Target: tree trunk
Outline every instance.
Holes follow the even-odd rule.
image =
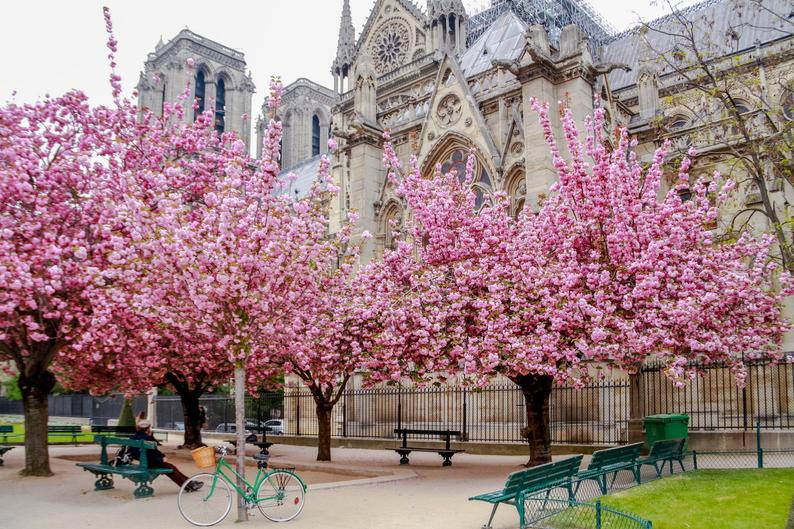
[[[244,492],[247,488],[244,482],[245,470],[245,440],[246,436],[245,429],[245,378],[246,380],[245,368],[237,366],[234,371],[235,383],[235,417],[237,446],[236,469],[239,476],[237,480],[237,487]],[[247,508],[244,497],[238,494],[238,513],[237,522],[243,522],[248,520]]]
[[[48,444],[48,396],[55,385],[55,376],[46,369],[27,377],[23,372],[19,378],[19,386],[23,399],[25,430],[25,468],[19,473],[24,476],[49,476],[53,475],[49,465]]]
[[[316,405],[316,412],[318,420],[318,444],[317,461],[331,461],[331,422],[333,406],[328,404],[325,400],[318,400],[315,395]]]
[[[520,387],[524,397],[527,420],[527,426],[525,432],[529,446],[530,458],[526,466],[531,467],[551,462],[550,418],[549,407],[550,397],[553,384],[553,378],[546,375],[538,375],[528,374],[510,379]]]
[[[184,425],[184,442],[182,447],[192,449],[204,446],[201,433],[201,424],[199,406],[199,398],[201,395],[201,391],[191,390],[179,391],[183,411]]]

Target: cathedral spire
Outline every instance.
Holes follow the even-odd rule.
[[[354,57],[355,47],[355,29],[353,25],[349,0],[344,0],[340,25],[337,54],[332,67],[332,74],[334,75],[336,91],[340,93],[344,91],[344,82],[345,78],[349,78]]]

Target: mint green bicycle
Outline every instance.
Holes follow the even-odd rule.
[[[258,470],[253,484],[246,481],[223,458],[227,453],[227,447],[221,447],[216,450],[221,456],[218,460],[215,473],[202,473],[194,475],[183,484],[178,495],[178,507],[183,517],[193,525],[205,527],[219,524],[230,512],[234,498],[233,489],[243,497],[248,509],[257,508],[268,519],[275,522],[287,522],[298,516],[303,509],[306,486],[299,476],[290,470],[282,469],[267,470],[268,454],[258,454],[253,456],[257,463]],[[242,490],[236,485],[237,478],[242,479],[246,489]]]

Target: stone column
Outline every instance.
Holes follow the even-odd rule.
[[[147,394],[147,417],[151,423],[153,429],[154,428],[158,427],[157,420],[157,405],[156,400],[158,393],[158,389],[153,387]]]
[[[382,147],[378,138],[374,138],[374,134],[369,138],[361,138],[350,150],[350,184],[351,208],[359,212],[359,219],[351,242],[355,244],[362,243],[360,256],[362,264],[368,263],[374,256],[374,241],[368,241],[361,243],[360,235],[365,229],[373,234],[377,233],[377,224],[373,205],[377,202],[385,174],[382,164]]]

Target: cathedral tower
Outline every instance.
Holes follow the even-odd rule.
[[[139,107],[148,109],[158,115],[162,114],[165,103],[175,104],[188,86],[190,98],[185,102],[188,107],[197,100],[198,110],[186,109],[184,119],[186,123],[194,121],[199,113],[209,110],[214,112],[216,130],[220,133],[232,131],[242,138],[250,153],[250,139],[252,98],[255,88],[250,73],[246,72],[245,54],[184,29],[171,40],[164,44],[161,38],[154,52],[149,54],[138,83]]]

